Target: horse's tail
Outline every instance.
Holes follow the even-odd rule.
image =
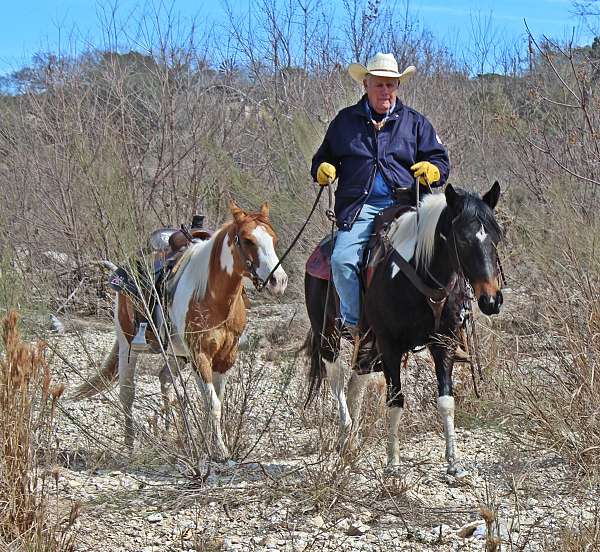
[[[305,277],[305,293],[307,310],[311,324],[311,328],[306,338],[305,347],[307,352],[310,357],[309,384],[308,394],[305,403],[305,407],[309,405],[320,388],[323,380],[326,376],[326,368],[322,358],[323,352],[323,345],[327,345],[327,342],[323,342],[327,333],[325,326],[327,318],[326,313],[335,316],[334,303],[332,299],[334,291],[329,292],[329,282],[312,276],[306,272]]]
[[[308,333],[303,349],[310,355],[309,386],[307,397],[304,406],[307,407],[311,402],[321,386],[322,382],[326,375],[325,367],[321,357],[320,340],[311,329]]]
[[[75,389],[74,393],[69,397],[73,400],[80,400],[85,398],[89,398],[100,392],[111,388],[117,380],[118,374],[118,356],[119,346],[116,339],[109,354],[104,360],[101,371]]]

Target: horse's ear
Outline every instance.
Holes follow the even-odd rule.
[[[238,207],[234,200],[230,198],[229,203],[229,208],[231,213],[232,213],[234,220],[236,223],[240,223],[245,216],[246,215],[242,209]]]
[[[461,209],[460,202],[460,197],[459,193],[455,190],[451,184],[447,184],[445,190],[446,202],[448,206],[455,214],[459,213]]]
[[[261,215],[264,219],[268,220],[269,218],[269,214],[270,206],[269,202],[266,201],[262,203],[261,208]]]
[[[498,202],[500,194],[500,186],[498,181],[495,181],[490,190],[482,196],[482,200],[493,210],[496,206]]]

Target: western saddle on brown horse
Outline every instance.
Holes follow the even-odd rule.
[[[131,344],[132,349],[142,352],[150,349],[145,337],[151,318],[159,330],[164,320],[156,318],[158,306],[167,292],[165,284],[177,271],[178,263],[186,250],[192,243],[208,240],[212,237],[213,232],[204,228],[204,214],[194,214],[189,230],[183,223],[180,228],[161,228],[154,231],[150,234],[148,242],[149,247],[141,251],[139,262],[150,254],[152,258],[153,278],[143,277],[136,283],[132,281],[132,276],[124,268],[118,268],[110,279],[111,286],[117,291],[128,291],[135,296],[141,296],[142,301],[148,306],[149,317],[139,317],[136,334]]]

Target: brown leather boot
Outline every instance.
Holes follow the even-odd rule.
[[[376,371],[380,371],[379,365],[381,361],[377,351],[374,337],[371,331],[366,332],[356,338],[352,362],[352,366],[353,370],[360,374],[367,374]]]
[[[471,360],[470,355],[459,345],[458,344],[454,352],[454,362],[463,363],[469,363]]]

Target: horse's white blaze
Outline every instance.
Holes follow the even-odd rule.
[[[408,212],[392,223],[388,232],[388,237],[392,245],[402,257],[409,261],[415,256],[417,265],[428,266],[432,258],[435,241],[435,230],[441,214],[446,205],[446,199],[444,194],[431,194],[424,197],[419,208],[418,226],[417,230],[417,217],[415,211]]]
[[[391,467],[399,464],[399,440],[398,431],[403,412],[403,408],[399,407],[389,407],[388,448],[388,466]]]
[[[332,391],[338,403],[338,407],[340,418],[340,427],[343,433],[350,429],[352,422],[348,408],[345,392],[345,377],[343,365],[338,361],[331,362],[324,360],[327,376],[329,380]]]
[[[278,257],[275,251],[272,236],[266,231],[264,227],[259,225],[252,231],[252,235],[256,238],[258,250],[259,261],[257,271],[258,276],[264,281],[279,261]],[[287,285],[287,275],[280,265],[272,276],[276,282],[272,285],[269,281],[267,285],[271,292],[280,294],[284,292]]]
[[[220,258],[221,268],[225,271],[230,275],[233,273],[234,265],[234,261],[232,249],[232,245],[230,241],[229,236],[225,236],[227,237],[223,241]]]
[[[391,279],[394,279],[397,274],[399,273],[400,269],[396,263],[392,262],[391,265]]]
[[[482,223],[480,230],[476,233],[476,238],[482,243],[484,242],[488,235],[486,232],[484,227]]]
[[[437,402],[438,412],[442,420],[446,444],[446,460],[451,464],[453,464],[456,458],[456,451],[454,422],[455,402],[453,396],[439,396]]]
[[[172,304],[170,311],[171,319],[177,332],[180,336],[184,336],[186,319],[189,304],[192,298],[200,299],[204,297],[208,285],[210,256],[214,243],[214,239],[218,232],[211,240],[195,243],[185,252],[178,270],[180,275],[176,282],[176,286]]]

